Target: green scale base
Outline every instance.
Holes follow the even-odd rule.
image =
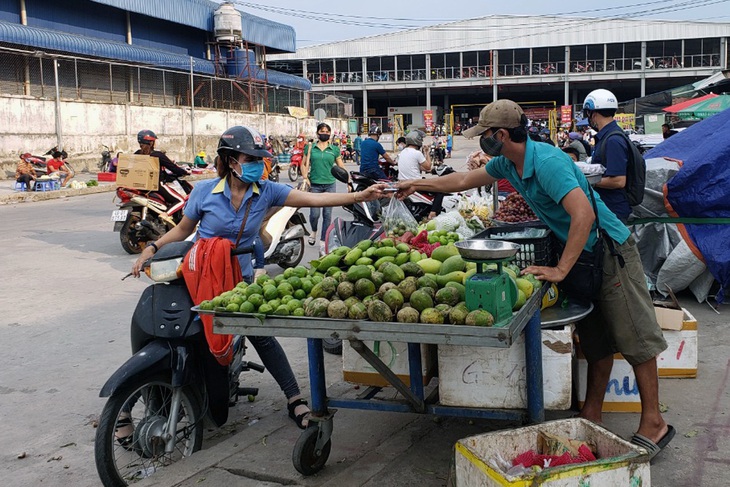
[[[466,305],[469,310],[484,309],[493,315],[495,322],[494,326],[498,327],[509,323],[512,317],[512,309],[517,300],[518,294],[517,286],[508,274],[502,271],[502,265],[504,261],[490,261],[477,261],[477,273],[468,279],[466,283]],[[497,264],[497,269],[484,271],[484,265]]]

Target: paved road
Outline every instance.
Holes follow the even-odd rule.
[[[99,485],[93,461],[94,423],[105,403],[97,393],[110,374],[129,356],[128,327],[132,310],[147,281],[129,279],[121,281],[135,259],[122,251],[117,235],[111,231],[112,195],[108,193],[49,201],[0,206],[2,224],[0,266],[4,279],[0,279],[0,435],[0,485],[13,487],[37,485],[82,487]],[[232,410],[230,423],[220,430],[208,431],[203,453],[192,457],[186,471],[200,471],[182,485],[222,485],[223,481],[236,485],[363,485],[375,486],[418,485],[427,487],[444,485],[454,439],[495,428],[494,424],[451,419],[439,423],[414,415],[341,411],[337,415],[332,456],[321,476],[304,479],[291,468],[291,449],[299,433],[286,417],[283,397],[269,375],[252,373],[247,378],[250,385],[261,387],[261,396],[253,403],[242,403]],[[669,407],[667,417],[680,433],[652,469],[654,485],[725,485],[729,429],[730,389],[728,354],[730,338],[726,314],[718,315],[684,296],[682,301],[700,320],[700,378],[691,380],[661,380],[661,401]],[[303,389],[308,389],[304,341],[285,338],[283,342]],[[605,417],[608,428],[628,437],[639,419],[635,414],[614,414]],[[328,383],[340,382],[338,357],[327,356]],[[204,463],[206,452],[225,458],[215,444],[236,455],[211,469],[215,462]],[[174,477],[159,485],[177,485],[180,477]],[[308,248],[305,262],[314,257],[314,248]],[[464,160],[458,153],[452,161]]]

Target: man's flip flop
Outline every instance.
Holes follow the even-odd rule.
[[[634,434],[630,441],[633,444],[645,449],[649,454],[649,459],[652,459],[668,445],[675,435],[676,431],[671,425],[668,425],[667,433],[656,443],[644,436],[639,434]]]

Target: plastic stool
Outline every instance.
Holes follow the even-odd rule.
[[[16,181],[15,183],[14,190],[17,191],[26,191],[26,183]]]
[[[61,180],[59,179],[54,179],[52,180],[53,184],[53,189],[56,190],[60,190],[61,188]]]
[[[41,191],[43,192],[48,191],[52,191],[54,188],[54,184],[52,180],[38,180],[40,181],[36,181],[35,187],[35,191]]]

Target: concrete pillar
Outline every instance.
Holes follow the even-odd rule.
[[[363,89],[362,94],[363,92],[363,124],[366,128],[366,130],[369,126],[368,113],[368,94],[367,89]]]
[[[490,68],[491,70],[491,77],[493,81],[492,89],[493,93],[493,100],[491,101],[496,101],[498,98],[498,51],[494,50],[496,51],[492,51],[492,60]]]
[[[449,126],[451,126],[451,121],[449,117],[450,109],[450,104],[449,95],[447,94],[445,95],[444,96],[444,105],[443,103],[444,110],[444,114],[443,118],[444,122],[448,122]]]
[[[131,22],[130,13],[126,11],[126,43],[131,45],[133,43],[132,38],[132,33]]]
[[[727,69],[728,63],[727,55],[728,39],[727,37],[722,37],[720,40],[720,65],[721,69]]]
[[[641,41],[641,75],[640,79],[641,83],[640,92],[640,96],[642,97],[646,95],[646,67],[647,63],[646,50],[646,41]]]
[[[431,110],[431,65],[430,54],[425,54],[426,76],[426,110]]]
[[[304,106],[309,112],[310,100],[310,92],[308,91],[304,93]],[[308,79],[308,66],[306,61],[302,61],[302,66],[303,78]],[[298,129],[296,133],[300,133]]]
[[[564,105],[569,105],[569,84],[570,62],[570,47],[566,45],[565,49],[565,53],[564,60],[565,58],[564,79]]]

